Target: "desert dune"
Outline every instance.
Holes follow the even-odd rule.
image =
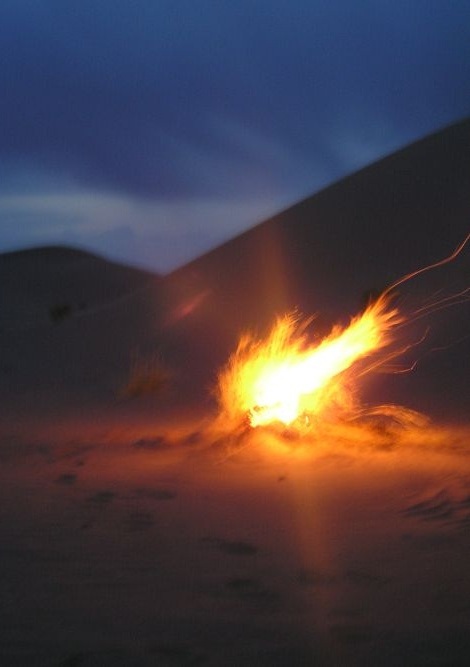
[[[277,315],[294,310],[317,317],[313,323],[319,336],[361,311],[367,293],[382,290],[405,274],[449,255],[470,231],[470,124],[467,120],[429,137],[349,177],[164,277],[122,266],[82,251],[64,248],[43,248],[0,255],[1,304],[0,345],[0,660],[2,667],[86,667],[224,665],[467,665],[470,659],[469,616],[470,429],[469,410],[470,307],[466,295],[424,317],[413,318],[420,308],[470,287],[470,248],[465,247],[455,261],[401,285],[396,303],[408,321],[400,331],[405,341],[421,341],[408,351],[403,363],[417,362],[407,374],[369,376],[360,386],[363,403],[397,403],[409,408],[415,420],[367,419],[317,425],[305,435],[288,428],[228,428],[219,418],[213,391],[217,375],[247,328],[264,334]]]

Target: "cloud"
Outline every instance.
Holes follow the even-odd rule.
[[[71,244],[89,248],[116,259],[155,270],[166,272],[217,245],[324,185],[330,180],[331,174],[320,160],[305,161],[303,156],[288,151],[279,143],[249,129],[235,119],[215,115],[210,122],[214,135],[224,141],[229,158],[216,154],[200,153],[194,145],[175,140],[172,148],[173,162],[181,180],[190,181],[196,194],[152,197],[83,186],[79,181],[48,166],[43,168],[25,158],[0,161],[0,175],[5,174],[5,179],[0,181],[0,215],[3,231],[0,247],[4,250],[25,246],[54,243]],[[267,162],[271,170],[264,168]]]
[[[373,106],[380,117],[388,116],[406,134],[425,131],[465,113],[470,108],[470,93],[465,83],[470,77],[470,9],[452,9],[435,1],[414,3],[407,10],[400,3],[298,2],[294,7],[289,3],[217,2],[139,2],[83,1],[70,6],[58,1],[32,2],[17,0],[3,3],[0,11],[1,101],[0,151],[5,155],[39,157],[44,163],[74,176],[80,183],[145,196],[191,196],[201,191],[220,194],[235,187],[228,169],[226,179],[218,177],[220,161],[249,169],[253,153],[242,139],[238,144],[229,132],[214,131],[213,118],[231,118],[255,136],[261,135],[307,162],[317,154],[328,155],[325,137],[331,136],[333,127],[360,108]],[[275,166],[260,154],[256,161],[270,179],[281,178]],[[199,165],[213,165],[212,178],[198,176]],[[365,128],[367,121],[356,114],[357,130]]]
[[[198,254],[236,234],[272,213],[277,201],[270,199],[242,199],[222,200],[197,198],[183,201],[173,200],[148,201],[110,193],[79,191],[70,193],[0,196],[0,217],[4,222],[4,236],[7,241],[6,247],[12,248],[21,245],[37,245],[51,243],[65,243],[90,248],[112,258],[161,272],[168,271]]]
[[[106,0],[65,3],[60,0],[3,0],[0,9],[0,196],[19,196],[22,202],[3,202],[0,247],[71,237],[93,244],[106,234],[106,243],[119,250],[127,245],[117,231],[128,229],[136,244],[147,234],[165,249],[164,266],[198,252],[355,169],[470,112],[470,4],[423,0],[407,3],[338,0],[253,2],[144,0],[138,2]]]
[[[400,148],[415,139],[412,133],[396,126],[390,117],[382,116],[371,108],[364,108],[353,111],[348,119],[337,119],[332,125],[329,145],[331,153],[335,158],[336,171],[345,174],[352,172],[385,156]],[[360,117],[364,121],[364,125],[359,121]]]

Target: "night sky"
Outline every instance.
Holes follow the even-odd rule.
[[[76,245],[124,262],[166,272],[326,185],[408,143],[470,114],[470,3],[466,0],[355,0],[285,0],[137,0],[1,0],[0,13],[0,251],[45,244]]]

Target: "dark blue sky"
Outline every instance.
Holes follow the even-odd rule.
[[[432,131],[470,114],[470,3],[466,0],[290,0],[90,0],[1,0],[0,13],[0,250],[50,243],[79,245],[131,263],[164,272],[360,167]]]

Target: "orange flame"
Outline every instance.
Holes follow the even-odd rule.
[[[300,324],[295,316],[287,315],[279,319],[265,340],[257,340],[250,334],[245,334],[218,378],[218,397],[225,426],[239,424],[247,419],[253,427],[279,422],[285,425],[310,425],[313,419],[323,418],[334,419],[341,415],[353,414],[356,407],[353,380],[381,367],[423,340],[399,348],[393,347],[393,330],[406,320],[390,303],[391,296],[397,287],[424,273],[441,267],[455,260],[470,240],[470,232],[449,256],[405,275],[386,288],[375,302],[369,305],[364,312],[353,318],[347,327],[336,326],[326,338],[314,345],[308,345],[303,332],[310,321]],[[470,288],[468,287],[452,295],[441,297],[418,309],[411,322],[434,312],[469,300]],[[379,409],[402,419],[413,413],[395,406],[383,406]],[[370,361],[365,367],[361,362],[370,357]]]
[[[392,341],[391,330],[403,321],[397,309],[391,308],[386,297],[382,296],[362,313],[353,318],[348,326],[343,328],[336,326],[326,338],[314,345],[308,345],[297,319],[292,314],[280,318],[264,341],[258,340],[248,333],[242,337],[238,346],[219,378],[219,399],[225,419],[235,422],[247,416],[252,427],[278,422],[289,426],[298,420],[304,424],[321,415],[339,414],[354,407],[354,397],[350,371],[360,361],[389,345]]]

